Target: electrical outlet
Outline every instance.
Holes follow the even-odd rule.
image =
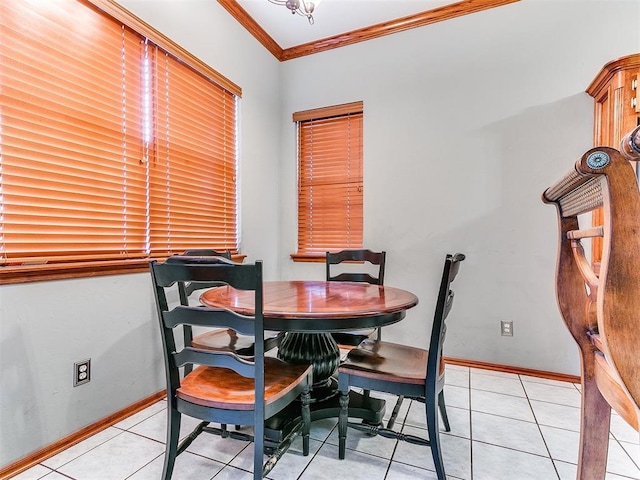
[[[501,335],[504,336],[513,336],[513,321],[501,321]]]
[[[87,359],[82,361],[76,362],[74,364],[74,371],[73,386],[75,387],[89,382],[91,377],[90,372],[91,363],[91,359]]]

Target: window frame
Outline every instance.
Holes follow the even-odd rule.
[[[234,129],[236,148],[235,154],[236,170],[238,158],[237,144],[238,140],[238,105],[243,89],[219,73],[148,24],[112,0],[76,0],[83,5],[123,25],[149,41],[168,54],[217,85],[235,96],[235,116]],[[69,278],[77,278],[118,274],[147,272],[149,260],[154,256],[152,252],[150,255],[136,258],[109,260],[96,260],[48,263],[39,263],[0,266],[0,285]],[[236,186],[236,222],[239,222],[239,207],[237,195],[238,181],[234,179]],[[234,251],[234,259],[241,260],[245,257]],[[239,231],[236,231],[236,240],[239,244]]]
[[[363,244],[364,202],[364,190],[363,171],[364,153],[363,138],[364,106],[362,101],[349,103],[296,112],[291,116],[295,123],[298,149],[296,153],[297,163],[297,251],[290,256],[294,262],[325,262],[326,251],[334,251],[349,248],[362,248]],[[310,156],[306,152],[301,154],[301,149],[310,147],[309,143],[304,145],[301,136],[301,130],[305,122],[309,123],[314,122],[328,123],[334,120],[346,120],[347,124],[354,115],[359,121],[358,153],[359,175],[352,176],[348,173],[344,173],[351,179],[350,184],[360,183],[357,189],[359,193],[358,199],[360,211],[355,217],[351,216],[352,207],[347,207],[343,213],[348,216],[350,223],[355,219],[360,221],[354,230],[349,226],[346,231],[355,230],[357,241],[349,244],[347,240],[350,234],[346,233],[342,240],[344,244],[339,246],[313,248],[302,241],[303,237],[313,237],[313,226],[308,223],[312,220],[304,220],[305,216],[310,216],[308,211],[303,211],[304,197],[312,197],[314,193],[303,193],[303,176],[308,177],[303,171],[307,167],[302,165],[305,157]],[[331,184],[332,192],[339,193],[339,182],[333,180]],[[344,145],[344,150],[339,151],[340,155],[349,152],[350,145]],[[345,160],[342,165],[346,171],[350,166],[350,160]]]

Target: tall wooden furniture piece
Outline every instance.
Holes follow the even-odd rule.
[[[610,62],[605,65],[587,88],[586,92],[594,98],[594,146],[605,146],[617,148],[625,134],[640,125],[640,54],[633,54]],[[599,262],[602,255],[602,243],[600,238],[592,239],[592,250],[591,259],[593,263]],[[593,226],[603,225],[603,213],[601,209],[595,209],[593,213]]]
[[[384,285],[384,279],[386,255],[386,251],[376,252],[366,249],[353,249],[336,252],[326,252],[326,281],[335,281],[363,282],[375,285]],[[378,327],[376,330],[344,332],[332,332],[332,336],[340,348],[347,349],[355,347],[375,333],[379,341],[381,338],[381,331]],[[373,272],[367,272],[364,268],[359,272],[341,270],[340,273],[336,273],[335,266],[346,263],[356,263],[365,264],[365,262],[377,267],[377,273]]]
[[[611,407],[615,409],[629,424],[638,429],[638,406],[640,402],[640,356],[637,349],[640,344],[640,199],[634,169],[618,150],[607,147],[596,147],[586,152],[576,163],[572,170],[543,193],[543,202],[556,204],[559,223],[559,242],[556,275],[556,292],[559,309],[568,329],[578,345],[581,358],[582,380],[582,396],[578,480],[603,480],[605,476],[609,436]],[[602,240],[602,256],[598,268],[594,269],[587,258],[582,241],[598,238]],[[603,225],[582,229],[578,217],[597,208],[603,208]],[[640,132],[637,144],[640,160]]]
[[[444,386],[444,365],[442,361],[442,349],[446,328],[445,321],[452,307],[454,294],[450,287],[459,270],[460,264],[465,258],[462,253],[446,256],[439,290],[428,350],[382,341],[368,340],[349,352],[346,361],[338,368],[338,378],[340,394],[339,435],[339,458],[344,459],[346,451],[347,426],[350,426],[373,435],[379,434],[385,437],[407,441],[411,443],[430,446],[438,480],[445,480],[445,470],[442,458],[439,434],[438,405],[445,406],[442,394]],[[394,431],[388,428],[348,422],[349,392],[350,386],[390,393],[424,402],[429,439],[426,439]],[[446,411],[442,409],[443,416],[446,420]]]
[[[310,388],[312,384],[312,369],[310,365],[292,365],[275,358],[265,357],[263,342],[255,342],[254,357],[240,357],[236,352],[202,349],[189,346],[180,349],[176,343],[176,327],[183,325],[230,328],[242,334],[262,338],[264,333],[262,263],[236,264],[220,257],[172,256],[165,263],[151,262],[150,267],[154,287],[164,355],[167,389],[167,440],[162,479],[167,480],[171,478],[176,459],[202,431],[254,441],[253,480],[263,478],[287,450],[295,436],[302,432],[304,456],[309,453],[310,403]],[[241,315],[228,310],[201,306],[169,305],[166,294],[180,282],[224,282],[230,288],[251,292],[255,306],[253,316]],[[265,421],[290,405],[300,397],[298,424],[281,444],[271,445],[264,440]],[[178,444],[182,413],[203,420],[193,432]],[[254,436],[239,432],[232,432],[209,426],[210,421],[225,424],[253,425]],[[187,364],[200,365],[181,380],[179,368]],[[269,459],[264,463],[264,447],[274,447]]]

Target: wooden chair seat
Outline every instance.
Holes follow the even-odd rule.
[[[428,354],[427,350],[421,349],[384,341],[366,340],[357,348],[350,351],[345,361],[339,366],[339,373],[356,373],[362,377],[382,379],[387,378],[391,381],[398,381],[403,383],[424,384],[426,377],[426,371]]]
[[[232,370],[225,368],[200,366],[184,378],[180,386],[177,390],[177,397],[192,403],[208,407],[233,409],[238,410],[254,410],[255,404],[254,383],[253,379],[242,376]],[[293,365],[271,357],[265,357],[265,371],[264,375],[265,389],[264,397],[266,406],[276,401],[307,379],[312,367],[307,365]]]
[[[588,331],[587,335],[592,344],[597,350],[602,352],[604,348],[602,340],[599,334],[592,331]]]
[[[216,329],[195,336],[191,341],[191,345],[195,348],[222,351],[235,352],[239,355],[244,356],[253,356],[254,352],[254,337],[241,335],[232,329]],[[265,334],[264,350],[268,351],[278,346],[280,335],[274,334]]]
[[[607,361],[604,355],[600,352],[594,353],[595,359],[595,366],[594,373],[595,381],[602,395],[610,406],[631,426],[638,431],[638,419],[635,405],[626,393],[621,380],[615,370]]]
[[[591,331],[587,335],[591,343],[597,350],[594,354],[594,378],[600,392],[610,406],[631,426],[638,431],[638,417],[636,411],[636,406],[626,393],[621,378],[615,370],[607,360],[604,352],[604,344],[600,335]]]
[[[355,348],[359,345],[364,341],[372,337],[375,332],[375,330],[370,329],[370,330],[359,332],[361,331],[352,331],[344,333],[342,332],[332,332],[331,335],[338,345],[339,349],[346,350],[350,350]]]

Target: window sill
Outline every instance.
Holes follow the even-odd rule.
[[[26,265],[4,266],[0,267],[0,285],[14,284],[76,278],[80,278],[137,273],[149,273],[149,258],[142,259],[111,261],[99,261],[68,263],[58,263],[35,265]],[[247,256],[243,254],[233,254],[231,260],[242,263]],[[161,261],[165,259],[157,259]]]
[[[137,259],[135,260],[111,261],[99,261],[72,263],[60,263],[36,265],[26,265],[6,266],[0,267],[0,285],[74,278],[78,278],[133,273],[149,272],[149,259]]]
[[[308,262],[321,263],[325,263],[326,259],[326,253],[305,253],[303,254],[297,253],[290,255],[294,262]]]

